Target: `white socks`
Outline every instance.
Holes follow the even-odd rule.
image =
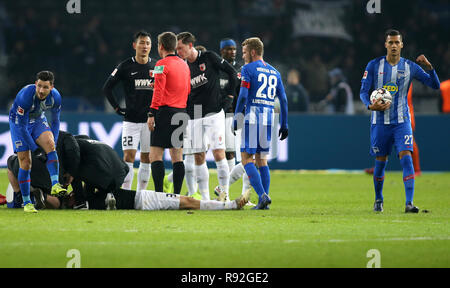
[[[229,177],[229,186],[230,186],[242,177],[242,176],[245,172],[245,170],[241,162],[239,164],[235,165],[233,169],[231,171]]]
[[[228,165],[230,174],[231,172],[235,166],[235,158],[234,158],[230,160],[227,160]]]
[[[242,195],[244,194],[246,190],[250,189],[251,187],[250,181],[247,174],[245,172],[242,179],[243,180],[242,191]]]
[[[188,196],[192,195],[196,192],[198,187],[196,179],[195,168],[195,159],[193,154],[189,155],[185,155],[184,165],[185,167],[185,176],[186,184],[188,191]]]
[[[149,181],[151,170],[151,164],[149,163],[142,163],[141,161],[138,172],[138,176],[137,191],[144,190],[146,189]]]
[[[200,210],[224,210],[237,209],[237,205],[235,201],[227,202],[221,202],[213,200],[201,200],[200,203]]]
[[[199,191],[200,192],[202,196],[202,200],[210,200],[209,189],[209,173],[208,168],[206,162],[201,165],[195,165],[195,169],[196,181],[198,185]]]
[[[122,183],[122,188],[126,190],[131,190],[132,182],[133,184],[134,172],[134,168],[133,164],[135,163],[125,162],[128,166],[129,167],[129,171],[127,175],[124,180],[123,185]]]
[[[228,162],[225,158],[220,161],[216,161],[217,173],[219,185],[223,187],[226,193],[227,197],[228,200],[229,198],[229,179],[230,179]]]

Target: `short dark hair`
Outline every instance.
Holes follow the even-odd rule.
[[[173,52],[176,50],[177,42],[177,35],[172,32],[164,32],[158,35],[158,44],[161,44],[165,51],[166,50],[168,52]]]
[[[388,29],[385,33],[385,41],[386,41],[388,36],[400,36],[401,40],[402,39],[402,35],[401,34],[398,30],[392,29]]]
[[[151,37],[150,33],[147,32],[143,30],[141,30],[137,32],[133,35],[133,42],[135,42],[141,37],[149,37],[151,41]]]
[[[182,32],[178,34],[177,35],[177,40],[181,40],[183,44],[187,44],[191,43],[194,44],[196,40],[195,36],[192,33],[188,32]]]
[[[36,80],[47,81],[49,81],[52,86],[54,82],[54,74],[50,71],[41,71],[36,74]]]

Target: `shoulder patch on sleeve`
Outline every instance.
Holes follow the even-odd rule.
[[[17,114],[21,115],[22,117],[24,114],[24,109],[22,107],[18,106],[17,110]]]
[[[114,77],[118,70],[116,67],[113,72],[112,71],[111,76],[113,76]]]
[[[159,65],[161,66],[155,66],[154,70],[153,71],[154,76],[156,74],[162,74],[164,70],[164,65]]]
[[[366,70],[363,75],[363,79],[366,79],[368,74],[368,71]]]

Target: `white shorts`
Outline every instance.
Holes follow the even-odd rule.
[[[188,123],[184,132],[183,137],[183,154],[185,155],[189,155],[194,153],[192,150],[192,139],[191,135],[192,131],[192,124],[193,120],[188,120]]]
[[[237,131],[236,129],[235,143],[236,151],[236,155],[235,157],[237,162],[241,162],[242,160],[240,148],[241,144],[241,139],[242,129],[238,129]]]
[[[271,128],[271,138],[270,151],[268,157],[268,159],[276,159],[278,155],[278,143],[279,139],[278,130],[278,124],[274,124]],[[279,122],[274,122],[277,123]]]
[[[131,150],[129,149],[137,150],[140,143],[140,149],[142,153],[150,153],[150,131],[148,127],[147,123],[136,123],[124,121],[122,127],[122,150]]]
[[[226,152],[236,152],[236,147],[240,147],[239,146],[235,146],[235,139],[236,137],[231,130],[231,128],[233,121],[233,117],[226,117],[225,120],[225,138]]]
[[[183,144],[183,149],[192,153],[196,153],[205,152],[210,149],[212,150],[225,149],[225,115],[222,109],[221,111],[215,114],[206,117],[195,119],[190,120],[190,123],[188,123],[188,128],[185,134],[186,135],[185,140]],[[184,154],[190,154],[185,152],[184,152]]]
[[[135,209],[138,210],[179,210],[180,202],[180,194],[173,194],[160,192],[156,192],[151,190],[141,190],[136,192],[135,201]]]

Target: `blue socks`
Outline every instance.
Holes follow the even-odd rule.
[[[383,161],[375,160],[375,164],[373,178],[375,193],[375,200],[378,201],[383,201],[383,195],[382,193],[384,181],[385,170],[387,163],[387,161]]]
[[[47,154],[47,160],[46,165],[51,178],[52,186],[59,182],[59,164],[58,157],[56,151],[52,151]]]
[[[406,200],[406,204],[410,203],[411,205],[413,202],[414,189],[415,177],[415,173],[412,158],[410,155],[407,155],[402,157],[402,159],[400,159],[400,163],[403,169],[403,179],[404,183]]]
[[[253,187],[255,191],[258,195],[261,200],[261,196],[265,193],[265,190],[262,183],[261,177],[254,163],[250,162],[245,165],[244,168],[248,176],[250,183]]]
[[[261,166],[263,167],[259,167],[259,170],[262,184],[264,188],[266,194],[269,195],[270,179],[270,171],[268,166]]]
[[[20,188],[23,200],[23,204],[24,206],[29,203],[31,203],[30,194],[30,185],[31,181],[30,174],[31,170],[24,170],[20,168],[19,167],[18,178],[19,186]]]

